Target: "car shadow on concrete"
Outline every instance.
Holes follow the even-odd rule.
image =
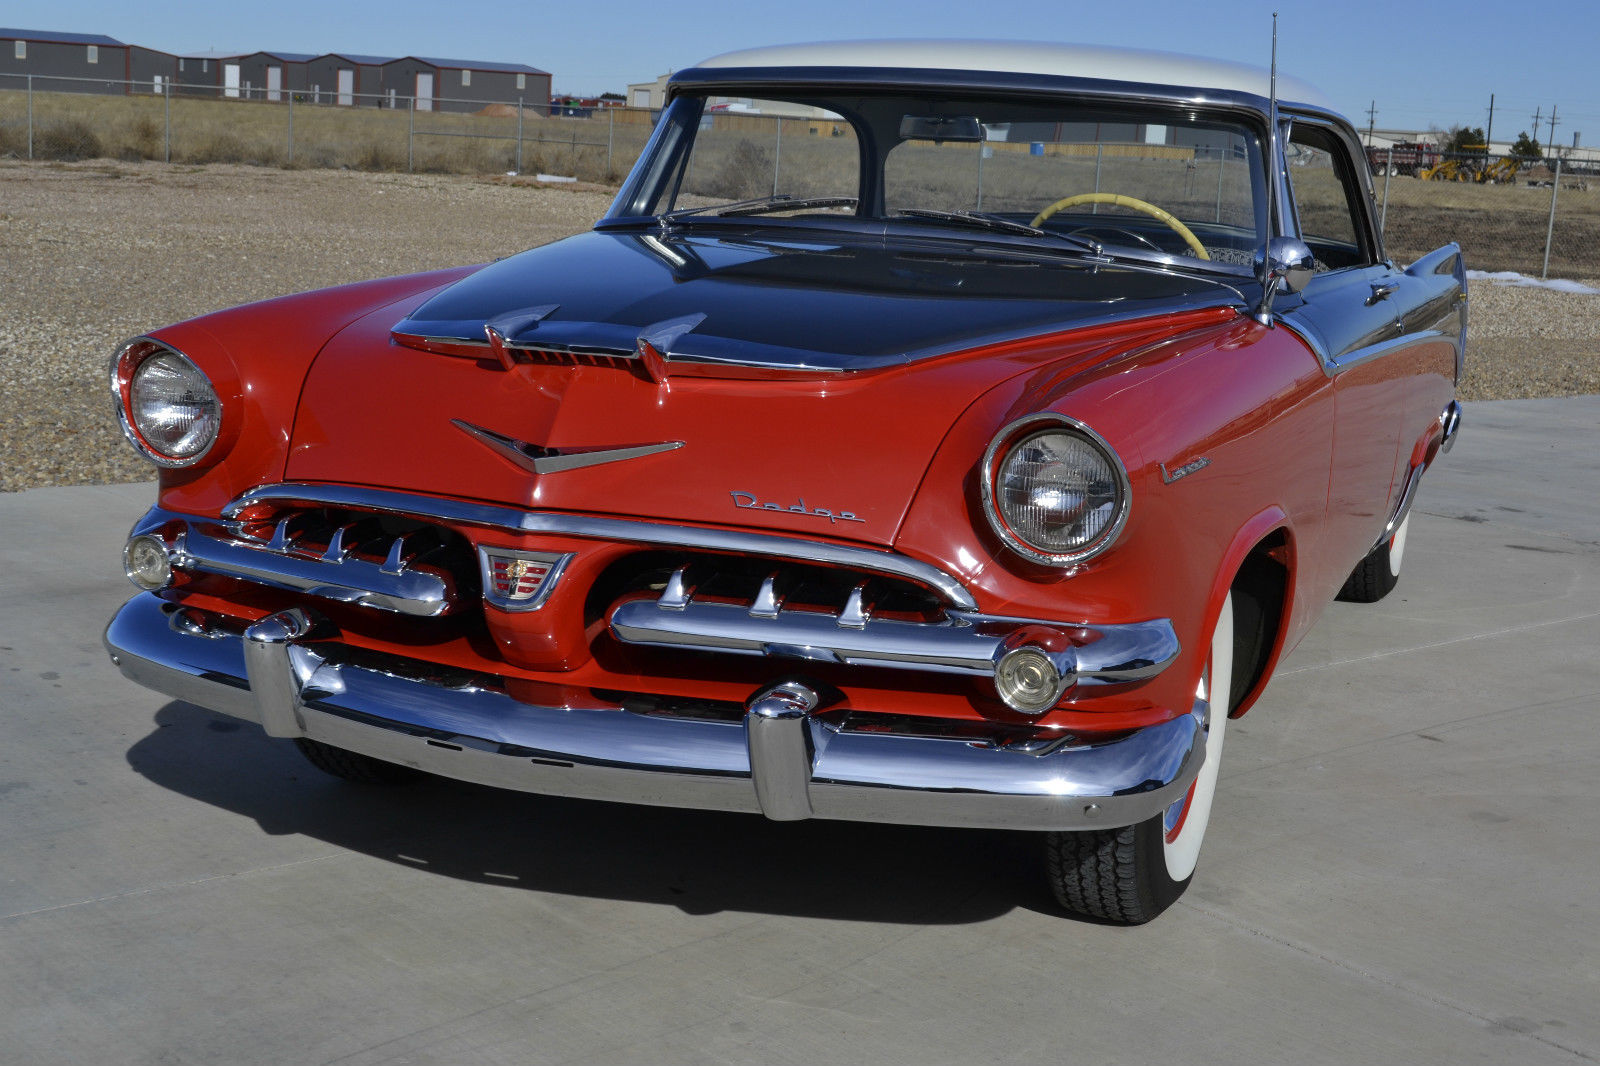
[[[335,846],[453,878],[560,894],[666,904],[695,915],[730,911],[916,925],[978,923],[1020,908],[1060,914],[1042,880],[1040,839],[1032,834],[815,821],[776,823],[754,816],[533,796],[429,777],[401,786],[361,786],[331,778],[307,763],[289,741],[268,738],[254,725],[174,700],[156,713],[155,729],[128,749],[131,769],[165,789],[253,819],[268,835],[301,834]]]

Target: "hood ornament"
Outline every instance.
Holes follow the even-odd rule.
[[[663,321],[645,327],[636,340],[636,353],[652,382],[659,384],[667,378],[667,361],[670,357],[671,346],[685,334],[696,328],[707,316],[703,313],[697,313]]]
[[[452,425],[487,446],[497,454],[523,469],[536,474],[546,474],[605,464],[682,448],[685,442],[675,441],[629,446],[600,446],[551,448],[528,443],[458,419],[451,419]]]
[[[526,308],[502,314],[485,322],[484,331],[492,352],[507,372],[515,367],[515,360],[510,350],[507,339],[535,325],[560,308],[556,303]]]

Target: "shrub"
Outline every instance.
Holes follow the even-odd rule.
[[[86,122],[76,119],[67,119],[44,124],[37,129],[34,140],[34,153],[36,158],[51,159],[69,162],[100,157],[105,154],[101,140]]]

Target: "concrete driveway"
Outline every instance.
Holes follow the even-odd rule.
[[[1381,605],[1335,604],[1230,737],[1209,838],[1192,891],[1152,926],[1122,930],[1059,917],[1036,873],[1037,841],[1018,835],[763,820],[501,794],[442,781],[391,791],[361,789],[319,775],[283,740],[123,682],[99,643],[104,621],[128,593],[118,556],[127,525],[152,501],[150,486],[50,489],[0,497],[0,1017],[0,1060],[8,1064],[795,1063],[1568,1063],[1600,1061],[1600,397],[1469,405],[1459,444],[1423,483],[1400,585]]]

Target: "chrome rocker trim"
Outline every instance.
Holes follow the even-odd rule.
[[[326,623],[298,607],[260,620],[240,633],[143,592],[126,603],[106,628],[105,645],[126,678],[159,692],[261,725],[269,735],[310,739],[449,778],[537,793],[643,804],[755,813],[777,820],[815,818],[958,827],[1065,830],[1122,826],[1152,817],[1183,796],[1204,761],[1207,705],[1198,701],[1188,714],[1105,742],[1084,742],[1072,737],[1012,744],[843,730],[817,715],[818,695],[799,682],[781,682],[751,697],[742,721],[650,716],[614,706],[534,706],[479,684],[404,676],[398,670],[345,660]]]

